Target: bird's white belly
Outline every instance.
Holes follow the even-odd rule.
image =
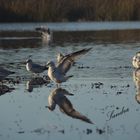
[[[60,77],[63,75],[59,75],[59,73],[54,72],[54,69],[53,71],[50,67],[48,70],[48,75],[51,80],[57,83],[60,83],[64,80]]]
[[[29,64],[27,62],[26,67],[27,71],[30,71],[31,69]]]

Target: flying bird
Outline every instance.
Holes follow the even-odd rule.
[[[82,120],[82,121],[92,124],[94,123],[88,118],[84,115],[83,115],[79,112],[76,110],[75,109],[70,101],[66,96],[67,95],[73,96],[73,94],[68,92],[67,90],[61,88],[57,88],[53,90],[48,97],[48,103],[49,105],[45,107],[47,108],[51,111],[53,111],[55,109],[56,105],[58,105],[61,112],[73,118]]]
[[[52,43],[53,38],[53,34],[51,30],[49,29],[51,28],[40,26],[42,27],[39,27],[35,28],[35,30],[41,33],[43,42],[46,42],[48,44]]]
[[[81,55],[85,54],[90,50],[92,49],[90,48],[88,49],[83,49],[79,51],[72,53],[69,54],[64,56],[59,59],[57,58],[58,61],[56,66],[55,63],[53,61],[49,61],[47,64],[48,68],[49,66],[48,71],[48,75],[51,80],[58,84],[59,84],[66,81],[70,78],[74,76],[73,75],[67,76],[66,75],[66,74],[70,69],[73,65],[76,59],[80,57]]]

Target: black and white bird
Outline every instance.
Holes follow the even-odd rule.
[[[43,72],[49,68],[45,65],[46,66],[43,66],[39,64],[34,63],[31,59],[27,59],[26,62],[26,67],[27,71],[31,72],[35,74],[38,74]]]
[[[43,42],[47,43],[48,44],[52,43],[53,38],[53,34],[51,30],[49,29],[51,28],[40,26],[42,27],[39,27],[35,28],[35,30],[41,33]]]
[[[83,115],[79,112],[76,110],[75,109],[70,101],[66,96],[67,95],[68,95],[72,96],[73,94],[68,92],[67,90],[61,88],[57,88],[53,90],[48,97],[48,103],[49,105],[45,107],[47,108],[51,111],[53,111],[55,109],[56,105],[58,105],[61,112],[64,113],[69,116],[73,118],[82,120],[82,121],[92,124],[94,123],[88,118],[84,115]]]
[[[66,81],[71,77],[73,77],[73,75],[67,76],[66,75],[66,74],[70,69],[73,65],[74,63],[77,59],[78,58],[83,55],[87,53],[87,52],[91,50],[91,48],[87,49],[83,49],[79,51],[65,55],[61,57],[59,57],[61,56],[57,57],[57,61],[58,61],[56,65],[55,64],[53,61],[49,61],[47,64],[48,68],[49,66],[48,71],[48,75],[51,80],[58,84],[59,84]]]

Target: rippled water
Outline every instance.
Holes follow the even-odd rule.
[[[52,140],[57,139],[69,139],[67,140],[75,139],[79,140],[83,139],[92,140],[90,139],[103,140],[123,140],[125,139],[132,140],[130,139],[139,140],[140,136],[140,123],[139,119],[140,111],[140,106],[135,98],[136,94],[136,89],[132,74],[134,70],[131,63],[133,55],[140,49],[140,30],[128,30],[124,31],[115,31],[73,32],[54,32],[54,41],[52,45],[48,46],[40,38],[39,34],[28,32],[12,33],[10,32],[0,33],[0,65],[17,73],[8,77],[17,80],[19,77],[19,83],[6,83],[7,86],[15,88],[12,92],[8,92],[0,96],[0,140],[11,140],[15,139],[19,140],[30,139],[38,140],[39,139],[44,140],[48,139]],[[24,61],[31,55],[34,61],[42,64],[46,64],[48,60],[55,60],[56,56],[58,52],[68,53],[85,48],[89,48],[93,48],[90,52],[80,58],[75,65],[69,72],[69,75],[73,74],[74,76],[68,81],[62,84],[61,87],[74,95],[72,96],[66,96],[76,110],[90,119],[95,124],[93,125],[77,119],[75,119],[61,112],[57,106],[55,110],[51,112],[46,107],[48,104],[48,98],[51,93],[57,86],[53,83],[45,84],[41,86],[34,86],[31,93],[27,89],[27,82],[32,79],[32,74],[26,71]],[[47,71],[46,71],[41,76],[46,75]]]

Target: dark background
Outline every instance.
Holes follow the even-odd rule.
[[[73,21],[136,21],[140,20],[140,0],[0,0],[0,22],[52,22]]]

